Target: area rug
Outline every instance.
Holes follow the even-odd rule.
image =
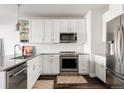
[[[53,89],[54,87],[54,80],[38,80],[34,86],[33,89]]]
[[[79,84],[88,83],[88,81],[82,76],[57,76],[57,84]]]

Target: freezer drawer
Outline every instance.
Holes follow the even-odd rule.
[[[124,89],[124,80],[120,78],[116,75],[110,71],[108,69],[107,71],[107,86],[108,88],[117,89]]]

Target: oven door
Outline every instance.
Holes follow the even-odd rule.
[[[20,65],[8,71],[7,72],[7,89],[26,89],[27,87],[27,68],[26,64],[21,64],[23,65]]]
[[[60,68],[61,72],[67,72],[65,71],[70,72],[68,71],[72,72],[71,71],[73,72],[77,72],[78,70],[78,57],[68,57],[65,56],[61,57],[61,62],[60,66],[62,66]]]

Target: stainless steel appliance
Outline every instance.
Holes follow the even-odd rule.
[[[120,15],[122,16],[119,16],[107,23],[107,36],[106,43],[107,41],[106,50],[106,57],[107,57],[106,61],[108,62],[106,64],[107,68],[106,66],[107,70],[106,69],[107,73],[107,86],[110,88],[124,88],[124,15]]]
[[[4,51],[3,39],[1,39],[0,37],[0,68],[3,64],[4,52]]]
[[[77,72],[78,70],[78,56],[75,52],[67,51],[65,52],[61,52],[60,55],[60,71],[63,72]]]
[[[77,41],[77,33],[60,33],[60,43],[76,43]]]
[[[36,55],[36,50],[35,46],[22,46],[22,55],[28,57],[33,56],[31,55]]]
[[[6,88],[9,89],[26,89],[27,87],[27,65],[28,64],[25,63],[21,64],[15,67],[8,70],[7,70],[6,74],[7,72],[6,77],[7,75],[7,81],[6,84],[7,82],[6,86],[7,84]]]

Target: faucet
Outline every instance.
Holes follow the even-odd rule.
[[[17,54],[16,51],[16,50],[17,45],[21,51],[21,46],[19,44],[15,44],[14,47],[14,58],[15,58]]]

